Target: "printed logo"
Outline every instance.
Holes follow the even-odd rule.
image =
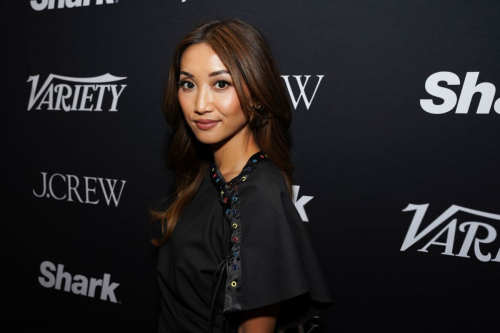
[[[289,75],[280,75],[285,81],[287,88],[295,110],[296,110],[299,103],[302,98],[308,110],[313,100],[321,82],[324,76],[325,75],[317,75],[318,79],[316,86],[312,95],[310,99],[306,95],[305,89],[311,75],[304,75],[306,81],[302,82],[301,75],[292,75],[296,80],[300,92],[298,98],[296,98],[291,87],[289,80]]]
[[[497,236],[497,230],[491,225],[477,220],[487,219],[496,221],[500,221],[500,215],[475,210],[455,205],[451,206],[426,227],[419,231],[420,226],[428,208],[428,204],[418,205],[410,204],[402,211],[406,212],[415,211],[414,216],[403,243],[400,251],[405,251],[424,237],[436,231],[434,237],[421,248],[417,251],[424,252],[428,252],[428,249],[431,245],[444,247],[443,255],[454,256],[466,258],[470,258],[469,253],[473,244],[475,245],[473,251],[476,258],[481,261],[486,262],[491,261],[496,262],[500,262],[500,249],[492,260],[492,254],[481,248],[481,244],[488,244],[494,242]],[[453,216],[458,212],[474,215],[474,221],[467,221],[459,224],[457,218]],[[457,226],[460,232],[465,233],[465,237],[459,249],[454,249]]]
[[[118,100],[127,85],[123,84],[111,84],[111,83],[127,79],[124,77],[117,77],[108,73],[100,76],[87,78],[76,78],[50,74],[41,87],[37,90],[40,75],[30,76],[27,82],[32,82],[29,102],[27,110],[30,111],[36,104],[36,110],[46,109],[52,111],[102,111],[103,103],[104,99],[110,99],[111,102],[108,111],[113,112],[118,112],[117,108]],[[54,83],[55,80],[64,81],[61,83]]]
[[[41,198],[45,197],[57,200],[63,200],[71,202],[75,201],[86,204],[92,204],[97,205],[104,199],[108,207],[112,202],[117,208],[126,182],[124,179],[117,187],[118,180],[112,179],[83,176],[83,183],[76,175],[62,174],[57,173],[50,175],[46,172],[41,172],[42,178],[42,183],[41,190],[37,191],[33,190],[34,196]]]
[[[301,186],[293,185],[294,203],[297,210],[298,211],[303,222],[309,222],[304,206],[314,197],[311,196],[303,196],[298,199],[298,195],[300,187]]]
[[[106,301],[117,303],[117,300],[115,294],[115,289],[120,285],[117,283],[111,282],[111,275],[105,273],[102,279],[90,278],[78,274],[73,276],[68,272],[64,272],[64,265],[58,264],[56,269],[56,265],[49,261],[43,261],[40,266],[40,271],[42,276],[38,277],[39,283],[46,288],[54,288],[60,291],[64,280],[64,285],[63,290],[78,295],[94,298],[100,286],[100,299]]]
[[[58,0],[31,0],[30,3],[32,8],[36,11],[41,11],[47,9],[51,10],[56,8],[56,2],[57,4],[57,9],[68,8],[85,7],[90,6],[91,2],[96,5],[113,4],[119,0]]]
[[[493,105],[495,112],[500,114],[500,97],[493,103],[496,91],[495,86],[491,83],[485,82],[477,84],[479,72],[467,72],[459,97],[450,89],[438,84],[443,82],[450,86],[461,84],[460,79],[457,75],[451,72],[443,72],[433,73],[426,81],[425,86],[427,93],[444,101],[442,104],[435,104],[433,99],[421,99],[420,104],[423,110],[432,114],[443,114],[449,112],[456,106],[455,114],[468,114],[473,95],[480,92],[481,98],[475,114],[489,114],[492,106]]]

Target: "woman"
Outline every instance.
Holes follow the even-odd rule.
[[[164,98],[164,111],[173,136],[168,156],[168,166],[176,173],[176,190],[173,201],[165,212],[155,212],[154,217],[162,221],[163,239],[154,243],[159,246],[158,281],[162,296],[159,332],[272,332],[297,326],[312,317],[331,304],[331,299],[305,229],[292,200],[292,165],[290,155],[288,131],[291,121],[291,111],[283,84],[265,38],[251,26],[238,19],[223,21],[210,21],[202,23],[184,37],[175,50]]]

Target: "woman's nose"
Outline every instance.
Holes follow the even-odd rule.
[[[209,87],[204,86],[199,89],[197,96],[196,103],[196,110],[200,113],[210,112],[213,111],[213,105],[212,96],[210,92]]]

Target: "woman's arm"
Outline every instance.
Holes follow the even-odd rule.
[[[281,303],[277,303],[271,305],[251,310],[243,311],[240,315],[240,324],[238,329],[238,333],[273,333],[275,329],[276,322],[278,315]]]

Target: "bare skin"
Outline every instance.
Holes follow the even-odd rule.
[[[215,162],[225,180],[229,182],[240,173],[248,159],[260,149],[254,139],[252,131],[249,129],[248,120],[243,111],[233,83],[231,75],[212,48],[205,43],[191,45],[183,54],[181,58],[181,64],[180,86],[178,92],[179,102],[186,121],[199,141],[211,146]],[[238,333],[273,333],[280,306],[280,303],[256,309],[241,312]],[[199,128],[199,120],[209,120],[216,124],[209,128]]]
[[[278,315],[280,307],[280,303],[276,303],[268,306],[252,310],[242,312],[241,323],[238,328],[238,333],[270,333],[274,332],[275,327],[276,323],[276,319]]]

